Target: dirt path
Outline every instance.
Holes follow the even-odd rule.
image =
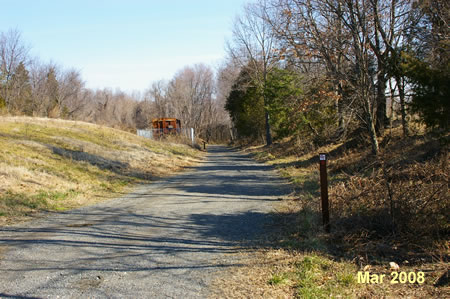
[[[93,206],[51,215],[47,218],[24,224],[0,228],[0,297],[16,296],[27,297],[105,297],[194,298],[207,296],[209,283],[213,277],[226,267],[238,265],[239,261],[233,253],[244,250],[264,237],[264,225],[271,220],[267,215],[274,201],[288,192],[286,185],[269,167],[256,163],[239,153],[220,146],[211,146],[206,161],[198,167],[178,176],[138,188],[131,194]]]

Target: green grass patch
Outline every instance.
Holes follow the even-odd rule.
[[[34,194],[16,193],[9,190],[0,195],[0,216],[26,215],[33,212],[40,211],[50,211],[65,210],[65,205],[67,200],[77,196],[81,192],[74,190],[70,190],[66,192],[50,191],[42,190]]]
[[[317,255],[310,255],[305,257],[296,264],[297,286],[296,284],[297,296],[300,298],[334,298],[351,296],[351,290],[357,287],[355,275],[357,271],[356,267],[348,263],[342,263],[333,261],[325,257]]]
[[[179,147],[181,148],[170,148],[168,149],[171,154],[181,156],[188,156],[193,158],[197,158],[198,157],[195,152],[191,149],[187,147],[183,148]]]
[[[47,210],[50,206],[48,200],[40,194],[33,195],[29,195],[21,193],[15,193],[8,191],[0,196],[0,212],[4,215],[26,214],[33,211],[40,210]]]
[[[259,161],[265,161],[263,162],[272,161],[276,159],[276,158],[273,154],[267,151],[263,150],[259,151],[257,151],[252,153],[254,158]]]
[[[277,223],[282,226],[282,232],[277,235],[279,246],[296,255],[293,270],[287,267],[272,276],[267,283],[273,286],[286,284],[293,285],[296,298],[353,298],[354,291],[360,287],[356,281],[357,266],[350,262],[337,262],[326,256],[329,246],[326,235],[322,231],[320,208],[320,189],[318,165],[305,162],[310,160],[310,156],[297,157],[281,155],[277,158],[264,149],[253,152],[256,159],[275,166],[283,177],[289,180],[295,188],[295,200],[286,202],[278,208],[280,217]],[[335,178],[331,173],[329,179],[337,181],[341,178]],[[304,163],[305,167],[299,167]]]
[[[108,181],[102,182],[99,185],[98,191],[117,192],[121,191],[122,189],[131,183],[133,183],[133,180],[129,180],[117,178],[112,178]]]
[[[286,268],[286,271],[272,274],[267,284],[280,287],[286,285],[292,287],[296,297],[304,299],[329,298],[354,298],[355,291],[360,288],[356,281],[357,266],[350,263],[335,261],[325,256],[313,253],[299,255],[291,264],[293,267]]]
[[[297,191],[297,193],[305,199],[316,200],[320,195],[320,188],[318,171],[312,171],[308,169],[304,169],[292,167],[285,168],[281,168],[280,172],[282,176],[290,180],[290,181],[294,186]]]
[[[280,274],[273,274],[273,275],[268,281],[269,284],[274,285],[279,285],[287,283],[288,279],[288,275],[286,273],[282,273]]]

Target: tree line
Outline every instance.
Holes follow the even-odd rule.
[[[396,120],[400,121],[404,136],[410,135],[409,122],[415,119],[426,124],[428,128],[439,133],[448,133],[450,109],[449,78],[449,29],[450,5],[447,1],[435,0],[406,1],[390,0],[259,0],[245,6],[241,14],[234,23],[232,39],[228,43],[227,71],[233,68],[232,76],[228,76],[226,108],[231,117],[235,134],[242,138],[272,143],[272,139],[295,135],[317,144],[327,141],[342,140],[358,128],[362,128],[374,155],[379,151],[378,137]]]
[[[94,90],[86,87],[79,71],[72,69],[65,69],[53,63],[42,63],[38,58],[34,58],[29,55],[29,49],[25,45],[18,30],[11,30],[0,33],[0,114],[22,115],[87,121],[131,131],[151,127],[151,119],[162,117],[175,117],[180,119],[183,127],[194,128],[197,135],[203,138],[220,141],[229,140],[229,117],[224,108],[224,98],[216,96],[216,89],[217,81],[211,67],[201,64],[185,67],[176,73],[171,80],[154,82],[148,89],[141,93],[128,94],[120,90],[102,89]]]
[[[82,120],[130,130],[148,127],[153,117],[175,117],[181,119],[183,127],[193,127],[202,138],[224,141],[230,138],[271,143],[275,139],[293,136],[313,144],[343,140],[351,133],[359,130],[369,143],[374,154],[379,150],[378,137],[396,122],[400,122],[405,136],[410,134],[409,123],[417,119],[439,134],[448,132],[449,124],[449,4],[445,0],[258,0],[246,5],[234,22],[231,39],[227,44],[227,54],[222,65],[216,72],[208,66],[200,64],[183,68],[170,80],[155,82],[143,93],[129,94],[112,89],[94,90],[87,88],[78,71],[73,69],[66,70],[52,63],[43,63],[30,56],[17,29],[0,33],[0,109],[3,113]]]

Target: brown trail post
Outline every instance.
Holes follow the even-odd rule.
[[[327,174],[326,161],[326,154],[324,153],[320,153],[319,156],[320,170],[320,174],[321,196],[323,225],[325,229],[325,230],[328,234],[330,232],[329,215],[329,211],[328,188]]]

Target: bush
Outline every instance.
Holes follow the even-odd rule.
[[[365,231],[370,235],[376,238],[381,238],[390,235],[399,234],[409,238],[438,239],[450,232],[449,222],[450,206],[448,199],[449,174],[448,153],[444,153],[439,157],[426,162],[415,162],[405,166],[395,164],[388,166],[383,164],[378,168],[374,168],[373,172],[367,176],[357,175],[349,176],[345,182],[338,183],[330,189],[330,196],[333,200],[331,209],[342,226],[348,231]]]

